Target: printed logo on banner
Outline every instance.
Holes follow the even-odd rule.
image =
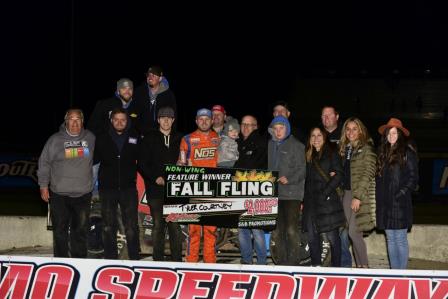
[[[0,158],[0,187],[37,187],[37,158],[32,156],[12,155],[2,155]]]
[[[437,159],[433,161],[433,182],[432,186],[433,186],[432,190],[434,195],[447,195],[448,193],[448,159]]]
[[[48,263],[49,258],[23,257],[8,257],[0,256],[0,298],[88,298],[92,299],[103,298],[348,298],[448,298],[448,271],[362,269],[346,269],[329,268],[325,270],[306,267],[221,265],[204,266],[179,263],[164,263],[141,261],[130,261],[128,266],[112,264],[117,261],[73,259],[57,259],[58,263]]]
[[[78,271],[73,266],[65,264],[53,263],[43,264],[38,266],[34,263],[12,262],[3,262],[0,260],[1,269],[0,290],[0,298],[48,298],[47,295],[51,294],[53,298],[75,298],[75,293],[77,289],[80,276]]]
[[[448,278],[411,277],[408,273],[400,275],[358,275],[354,273],[350,275],[334,273],[316,273],[304,274],[296,272],[291,273],[272,271],[272,267],[263,267],[263,272],[251,271],[224,270],[188,269],[182,268],[182,264],[177,264],[180,268],[175,269],[144,267],[123,267],[113,266],[100,268],[95,274],[93,280],[93,291],[89,293],[89,298],[103,298],[102,295],[110,294],[114,297],[135,298],[346,298],[349,293],[351,298],[446,298],[448,294]]]
[[[215,225],[223,227],[267,228],[275,225],[278,209],[277,172],[244,169],[214,168],[166,165],[165,170],[165,177],[166,183],[165,188],[166,204],[163,211],[164,216],[172,221],[188,223],[196,223],[205,221],[209,225]],[[190,203],[174,205],[169,201],[187,197]],[[199,217],[179,216],[185,214],[199,215]]]

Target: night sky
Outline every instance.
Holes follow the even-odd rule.
[[[329,6],[321,2],[308,6],[297,4],[288,7],[276,2],[244,4],[240,2],[209,2],[205,4],[152,2],[145,4],[141,1],[28,1],[2,4],[2,60],[3,102],[7,105],[1,147],[6,150],[39,151],[50,134],[62,123],[64,111],[72,104],[84,109],[88,117],[97,100],[112,96],[119,78],[130,77],[137,86],[142,83],[148,67],[154,64],[161,65],[177,98],[180,112],[179,123],[185,133],[193,127],[194,112],[199,108],[219,103],[224,105],[230,114],[239,117],[247,113],[254,113],[264,121],[269,121],[273,101],[287,100],[296,78],[311,76],[320,70],[338,70],[338,74],[349,75],[364,69],[379,76],[396,68],[414,70],[429,67],[442,76],[448,75],[448,42],[446,10],[423,1],[408,1],[404,4],[379,4],[375,1],[362,1],[356,5],[348,5],[337,1]]]

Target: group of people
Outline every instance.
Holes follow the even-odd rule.
[[[390,267],[394,269],[406,269],[409,255],[407,235],[412,226],[412,193],[418,185],[418,160],[415,146],[409,139],[410,133],[398,118],[392,118],[385,124],[379,127],[380,143],[376,150],[366,127],[359,118],[353,117],[346,119],[341,128],[338,124],[339,112],[332,106],[325,106],[322,110],[322,126],[311,129],[307,144],[306,156],[307,166],[303,216],[305,229],[308,233],[312,265],[322,265],[322,244],[327,240],[331,245],[331,266],[352,267],[352,257],[349,249],[351,240],[356,267],[367,268],[369,264],[366,245],[363,236],[375,228],[385,231]]]
[[[199,109],[195,119],[197,130],[185,136],[176,131],[176,100],[160,67],[149,67],[145,83],[134,91],[133,82],[125,78],[118,81],[114,97],[98,102],[84,130],[84,114],[78,109],[68,109],[58,133],[49,138],[39,159],[38,175],[41,197],[50,204],[54,239],[54,256],[59,257],[86,257],[88,223],[91,195],[94,185],[94,177],[98,175],[98,187],[102,209],[105,258],[117,259],[117,210],[120,205],[130,259],[139,259],[139,236],[137,218],[137,203],[136,176],[138,171],[144,179],[148,202],[153,220],[153,261],[165,261],[165,230],[168,225],[171,261],[182,261],[182,232],[178,223],[166,222],[163,217],[164,193],[164,164],[173,164],[203,167],[227,167],[278,171],[278,212],[277,225],[270,235],[278,249],[275,263],[282,265],[299,265],[300,226],[307,233],[313,267],[323,264],[323,244],[330,243],[332,267],[352,267],[351,242],[356,267],[368,267],[368,256],[363,234],[375,228],[385,230],[391,268],[406,268],[408,257],[407,231],[412,227],[412,205],[411,194],[418,184],[418,165],[416,149],[408,140],[410,133],[397,118],[392,118],[378,129],[381,139],[377,151],[364,124],[357,117],[350,117],[340,127],[338,111],[332,106],[322,107],[322,125],[313,127],[306,137],[291,121],[291,113],[287,102],[277,102],[273,108],[273,117],[266,134],[259,130],[257,117],[246,114],[240,121],[228,116],[223,105]],[[203,262],[216,263],[216,226],[190,224],[188,230],[188,242],[185,258],[186,262],[199,262],[201,237],[203,235]],[[255,249],[257,264],[267,264],[267,253],[264,229],[239,228],[238,235],[242,264],[252,264]]]

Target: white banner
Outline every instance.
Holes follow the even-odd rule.
[[[448,298],[448,271],[397,270],[300,267],[182,263],[112,260],[66,259],[35,257],[0,256],[0,298],[89,298],[94,299],[117,298],[250,298],[258,299],[269,298],[422,298],[440,299]]]

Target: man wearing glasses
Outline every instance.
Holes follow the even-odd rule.
[[[51,136],[46,143],[39,159],[37,172],[41,198],[50,204],[52,225],[53,225],[53,248],[55,257],[62,257],[85,258],[87,254],[87,235],[88,231],[91,194],[93,187],[92,166],[95,137],[91,132],[83,128],[84,117],[81,109],[69,109],[64,118],[65,122],[60,127],[59,131]],[[70,250],[68,243],[70,239]]]
[[[239,157],[234,166],[235,168],[258,169],[267,169],[267,138],[259,134],[257,119],[251,115],[247,115],[242,118],[240,138],[238,140],[238,147]],[[257,264],[266,265],[267,253],[265,242],[265,235],[263,229],[253,229],[239,228],[239,239],[241,255],[242,256],[241,261],[242,264],[253,264],[253,247],[255,249],[257,257]],[[254,246],[252,246],[252,240],[251,233],[254,240]]]

